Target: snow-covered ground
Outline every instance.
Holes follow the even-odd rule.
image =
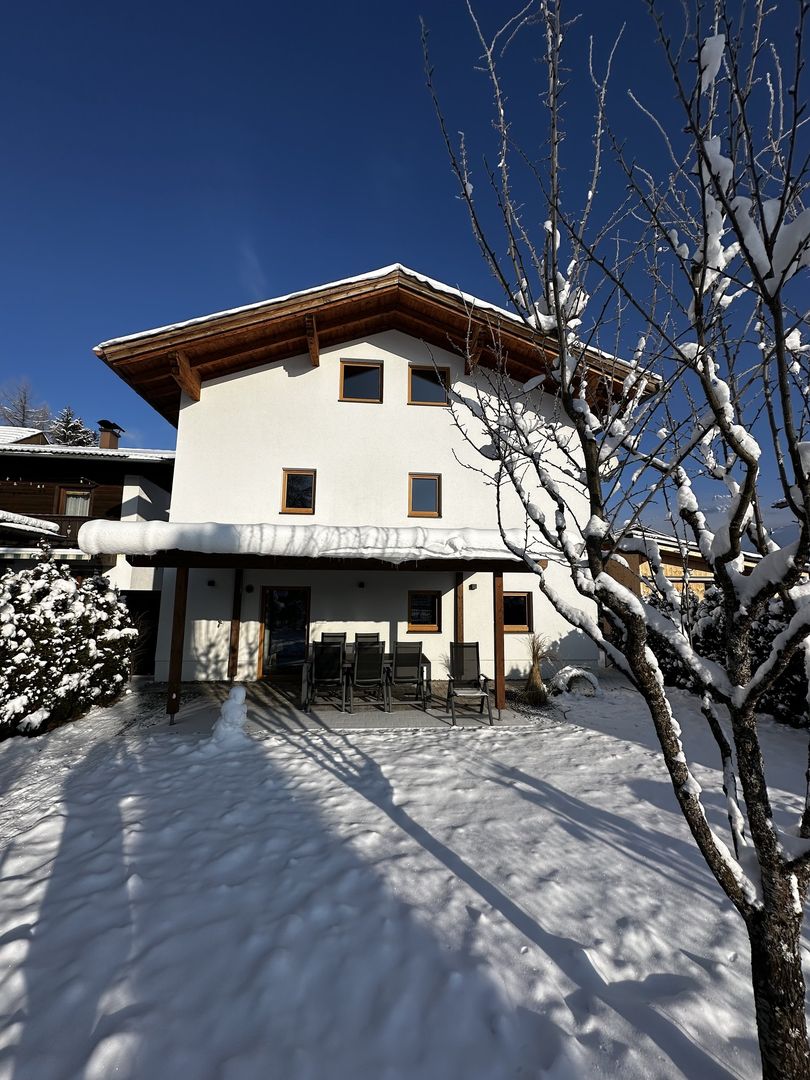
[[[113,709],[36,740],[13,740],[0,745],[0,1078],[26,1080],[190,1077],[196,1080],[370,1080],[529,1077],[574,1078],[755,1077],[758,1072],[746,940],[738,918],[711,879],[683,826],[638,698],[616,686],[599,698],[568,700],[559,722],[512,730],[328,733],[218,739],[121,730]],[[799,791],[805,754],[802,734],[764,722],[764,743],[776,786]],[[714,756],[693,700],[682,695],[679,717],[696,759],[695,773],[708,789]],[[722,795],[707,798],[712,819],[723,828]],[[781,815],[797,807],[787,796],[776,800]]]

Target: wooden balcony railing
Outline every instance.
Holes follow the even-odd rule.
[[[81,526],[92,518],[85,516],[51,515],[36,515],[43,520],[56,523],[59,527],[59,534],[46,534],[43,538],[50,541],[54,546],[68,548],[78,548],[78,533]]]

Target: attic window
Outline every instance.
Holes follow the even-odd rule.
[[[315,503],[315,484],[316,474],[315,470],[293,469],[283,469],[282,503],[282,513],[310,514],[314,513]]]
[[[340,388],[340,401],[357,402],[382,403],[383,380],[382,362],[373,362],[341,361]]]
[[[410,366],[409,371],[409,389],[408,404],[445,406],[448,402],[448,390],[450,382],[450,373],[449,368],[436,368],[432,366]]]

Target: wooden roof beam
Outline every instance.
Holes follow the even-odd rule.
[[[320,358],[318,333],[316,319],[314,314],[305,316],[305,325],[308,347],[311,363],[313,367],[318,367]]]
[[[483,349],[482,330],[482,326],[479,322],[471,331],[467,340],[465,354],[465,374],[470,375],[478,364],[480,360]]]
[[[169,368],[169,373],[172,379],[181,391],[185,393],[195,402],[200,400],[201,384],[200,373],[192,368],[185,353],[179,350],[168,354]]]

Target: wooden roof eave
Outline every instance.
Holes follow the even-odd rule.
[[[490,307],[477,307],[457,295],[445,293],[397,269],[381,278],[351,282],[264,305],[260,305],[101,344],[94,352],[121,378],[170,422],[177,424],[181,390],[188,392],[203,381],[298,355],[313,356],[312,325],[317,324],[318,350],[389,327],[402,330],[435,345],[465,355],[467,342],[477,339],[481,365],[493,369],[504,363],[507,374],[524,381],[542,372],[542,364],[549,364],[557,350],[546,345],[531,328]],[[591,353],[588,359],[616,384],[618,372],[622,380],[630,368]]]

